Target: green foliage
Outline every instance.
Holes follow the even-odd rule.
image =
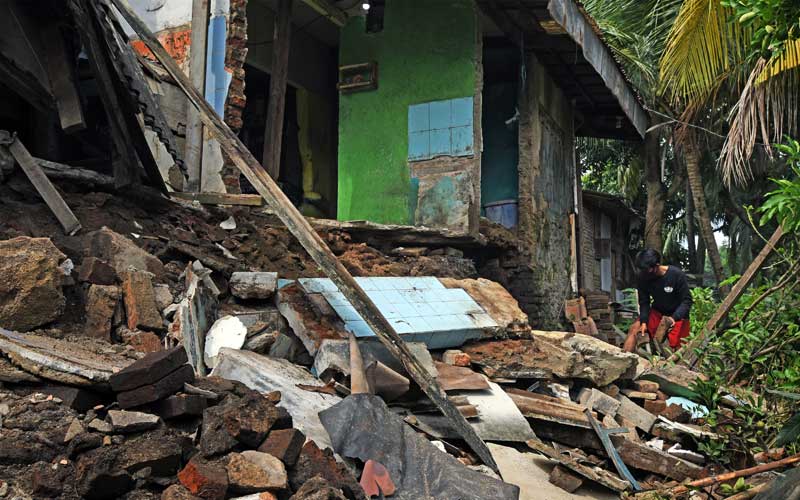
[[[748,57],[752,60],[762,57],[766,59],[779,55],[786,50],[787,43],[800,37],[800,3],[795,0],[721,0],[721,5],[731,8],[735,12],[733,21],[751,29],[750,52]]]
[[[720,484],[719,492],[727,496],[728,496],[746,491],[752,487],[746,483],[745,478],[741,477],[732,485],[726,483]]]
[[[800,438],[800,413],[796,413],[786,424],[780,431],[777,437],[776,446],[783,446],[796,441]]]
[[[786,143],[774,146],[785,155],[787,164],[794,175],[793,179],[773,179],[773,183],[777,184],[777,188],[767,194],[766,200],[759,210],[763,213],[762,225],[775,220],[783,224],[784,231],[794,233],[800,232],[800,142],[787,138]]]

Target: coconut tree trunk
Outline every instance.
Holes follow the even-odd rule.
[[[647,193],[647,204],[645,234],[645,246],[662,252],[663,244],[663,234],[665,199],[665,194],[661,179],[660,150],[660,138],[658,129],[647,134],[642,152],[644,162]]]
[[[692,192],[700,234],[705,244],[717,284],[725,279],[723,267],[718,247],[715,240],[712,226],[706,202],[700,168],[700,152],[691,131],[686,131],[686,139],[683,144],[683,149],[686,162],[687,177]],[[727,287],[720,287],[723,294],[729,293]]]
[[[695,238],[694,203],[691,188],[689,183],[687,180],[685,188],[685,207],[686,213],[685,215],[687,244],[689,257],[689,270],[694,273],[697,272],[697,247]]]

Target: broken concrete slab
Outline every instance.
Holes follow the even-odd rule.
[[[278,276],[276,272],[234,272],[231,276],[229,283],[231,294],[236,298],[248,300],[252,299],[265,300],[271,298],[274,294],[277,288],[277,284]]]
[[[317,414],[342,400],[337,396],[302,390],[297,385],[323,386],[323,384],[306,370],[285,360],[266,357],[252,352],[227,349],[222,349],[218,356],[217,365],[211,375],[241,382],[251,389],[264,393],[278,391],[282,394],[280,405],[286,408],[291,413],[295,426],[322,447],[330,447],[330,438],[320,422]]]
[[[160,277],[164,275],[164,266],[160,260],[139,247],[129,239],[107,228],[107,226],[89,234],[86,240],[84,251],[87,257],[95,257],[109,264],[120,275],[131,268],[141,271],[145,271]]]
[[[462,390],[485,390],[490,388],[487,380],[485,376],[477,373],[470,369],[465,367],[454,366],[440,362],[435,362],[435,366],[437,370],[437,379],[443,390],[447,391]]]
[[[285,318],[294,334],[300,339],[311,356],[315,356],[322,342],[327,339],[346,339],[346,333],[344,323],[334,316],[320,314],[312,305],[299,285],[293,284],[280,288],[277,294],[277,304],[279,312]]]
[[[116,373],[110,378],[109,382],[113,391],[118,392],[128,391],[146,385],[154,383],[187,363],[188,358],[184,346],[179,346],[172,349],[150,354],[131,364],[124,369]]]
[[[133,433],[151,429],[157,427],[159,422],[159,416],[141,412],[130,411],[110,410],[107,415],[107,422],[111,424],[115,433]]]
[[[216,364],[216,358],[218,353],[221,348],[241,349],[245,341],[247,333],[247,329],[239,319],[233,316],[225,316],[216,320],[211,327],[205,337],[204,355],[204,359],[206,366],[213,369]]]
[[[391,412],[380,398],[367,394],[350,395],[335,406],[320,413],[320,418],[331,438],[335,451],[344,457],[378,461],[385,466],[397,488],[394,498],[400,500],[426,498],[462,498],[466,499],[493,498],[515,499],[519,497],[519,488],[467,468],[452,456],[441,452],[429,441],[416,432],[399,417]]]
[[[650,432],[657,419],[657,417],[641,407],[622,394],[617,394],[616,399],[620,404],[615,414],[631,422],[638,428],[646,432]]]
[[[0,325],[16,331],[26,332],[55,321],[63,313],[66,301],[61,289],[67,276],[61,266],[68,258],[47,238],[19,237],[0,241],[0,306]]]
[[[531,329],[528,321],[528,317],[519,306],[518,302],[503,286],[496,282],[482,278],[474,279],[467,279],[439,278],[440,282],[447,288],[459,288],[465,290],[474,301],[497,323],[500,332],[517,336],[524,336],[530,333]]]
[[[8,357],[13,364],[39,377],[66,384],[78,386],[92,386],[108,382],[111,375],[129,365],[129,360],[119,355],[111,354],[92,343],[89,339],[84,343],[68,341],[47,337],[13,332],[0,328],[0,351]]]
[[[315,372],[321,377],[329,369],[349,376],[350,372],[349,340],[326,339],[322,342],[315,358],[313,367]],[[382,343],[373,340],[365,339],[358,342],[365,366],[377,361],[382,363],[398,373],[408,376],[401,362],[394,357]],[[432,377],[436,377],[438,373],[427,346],[421,342],[408,342],[407,346],[416,359],[424,366]]]
[[[584,388],[579,392],[578,399],[580,404],[587,408],[612,417],[616,415],[621,403],[616,399],[594,388]]]
[[[112,320],[118,303],[120,298],[120,291],[119,287],[111,285],[98,285],[94,284],[89,287],[86,296],[86,321],[84,330],[86,335],[92,337],[111,341],[111,336]]]
[[[150,274],[139,271],[124,271],[119,274],[122,281],[122,288],[128,328],[132,330],[139,329],[158,332],[166,330],[157,304]]]

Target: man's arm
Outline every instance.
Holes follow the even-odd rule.
[[[685,274],[681,273],[676,286],[676,291],[681,301],[679,305],[671,317],[676,321],[688,318],[693,301]]]
[[[641,282],[637,286],[638,293],[639,307],[639,319],[643,324],[647,324],[649,319],[651,298],[646,286]]]

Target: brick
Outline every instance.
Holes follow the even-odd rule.
[[[128,327],[132,330],[140,329],[151,331],[164,331],[164,324],[155,299],[155,294],[150,275],[146,273],[137,271],[126,271],[121,274],[123,294]]]
[[[659,391],[660,387],[658,383],[653,381],[641,380],[637,380],[633,382],[638,391],[645,392],[657,393]]]
[[[162,494],[161,500],[197,500],[200,498],[191,494],[183,485],[177,484],[169,486]]]
[[[226,496],[229,487],[227,471],[221,464],[203,460],[199,457],[194,457],[178,474],[178,479],[183,486],[193,495],[205,500],[223,500]]]
[[[667,406],[665,401],[655,400],[644,400],[644,409],[656,415],[659,415],[663,413]]]
[[[126,409],[154,402],[174,394],[183,388],[184,383],[191,383],[194,379],[194,369],[188,364],[182,366],[162,379],[155,383],[117,394],[117,400],[121,408]]]
[[[78,277],[79,281],[99,285],[115,285],[118,280],[117,272],[114,268],[104,261],[95,257],[90,256],[84,258],[78,271]]]
[[[682,423],[689,423],[691,419],[691,414],[681,406],[676,404],[669,404],[661,413],[661,415],[670,420],[675,422]]]
[[[444,363],[454,366],[465,367],[471,366],[471,357],[467,354],[462,351],[458,350],[446,350],[443,355],[442,359]]]
[[[359,483],[349,470],[344,465],[337,462],[332,451],[327,448],[323,450],[310,440],[304,445],[297,463],[289,472],[289,479],[292,489],[296,491],[302,487],[306,482],[317,476],[328,482],[332,487],[341,489],[348,498],[363,498],[363,491]]]
[[[108,422],[112,425],[115,433],[133,433],[151,429],[156,427],[159,422],[158,416],[147,413],[131,411],[110,410],[106,418]]]
[[[178,418],[198,416],[202,415],[207,406],[207,401],[205,397],[199,395],[185,394],[178,394],[180,395],[171,396],[159,402],[155,408],[155,412],[165,420]]]
[[[130,330],[126,328],[118,330],[118,334],[121,340],[138,352],[149,353],[159,352],[164,350],[163,342],[159,336],[151,332],[147,332],[139,330]]]
[[[551,472],[549,478],[549,482],[570,493],[576,491],[583,483],[583,479],[573,473],[560,465],[556,465]]]
[[[128,391],[135,388],[154,383],[188,362],[188,358],[183,345],[172,349],[148,355],[111,376],[109,381],[111,388],[114,392]]]
[[[120,297],[120,290],[117,286],[109,285],[98,285],[94,284],[89,287],[86,298],[86,320],[84,331],[86,335],[95,338],[111,341],[111,334],[112,320],[118,302]]]
[[[87,389],[70,386],[53,384],[50,384],[36,388],[37,392],[52,395],[61,399],[63,404],[80,413],[84,413],[99,404],[101,404],[106,400],[102,396]]]
[[[203,421],[199,446],[201,453],[205,456],[211,456],[225,453],[231,450],[240,443],[250,448],[256,448],[264,441],[278,416],[277,408],[260,394],[255,392],[241,398],[229,396],[222,404],[204,410]]]
[[[290,467],[295,464],[305,442],[306,438],[302,432],[296,429],[282,429],[271,431],[264,442],[259,447],[257,451],[267,453],[277,458]]]

